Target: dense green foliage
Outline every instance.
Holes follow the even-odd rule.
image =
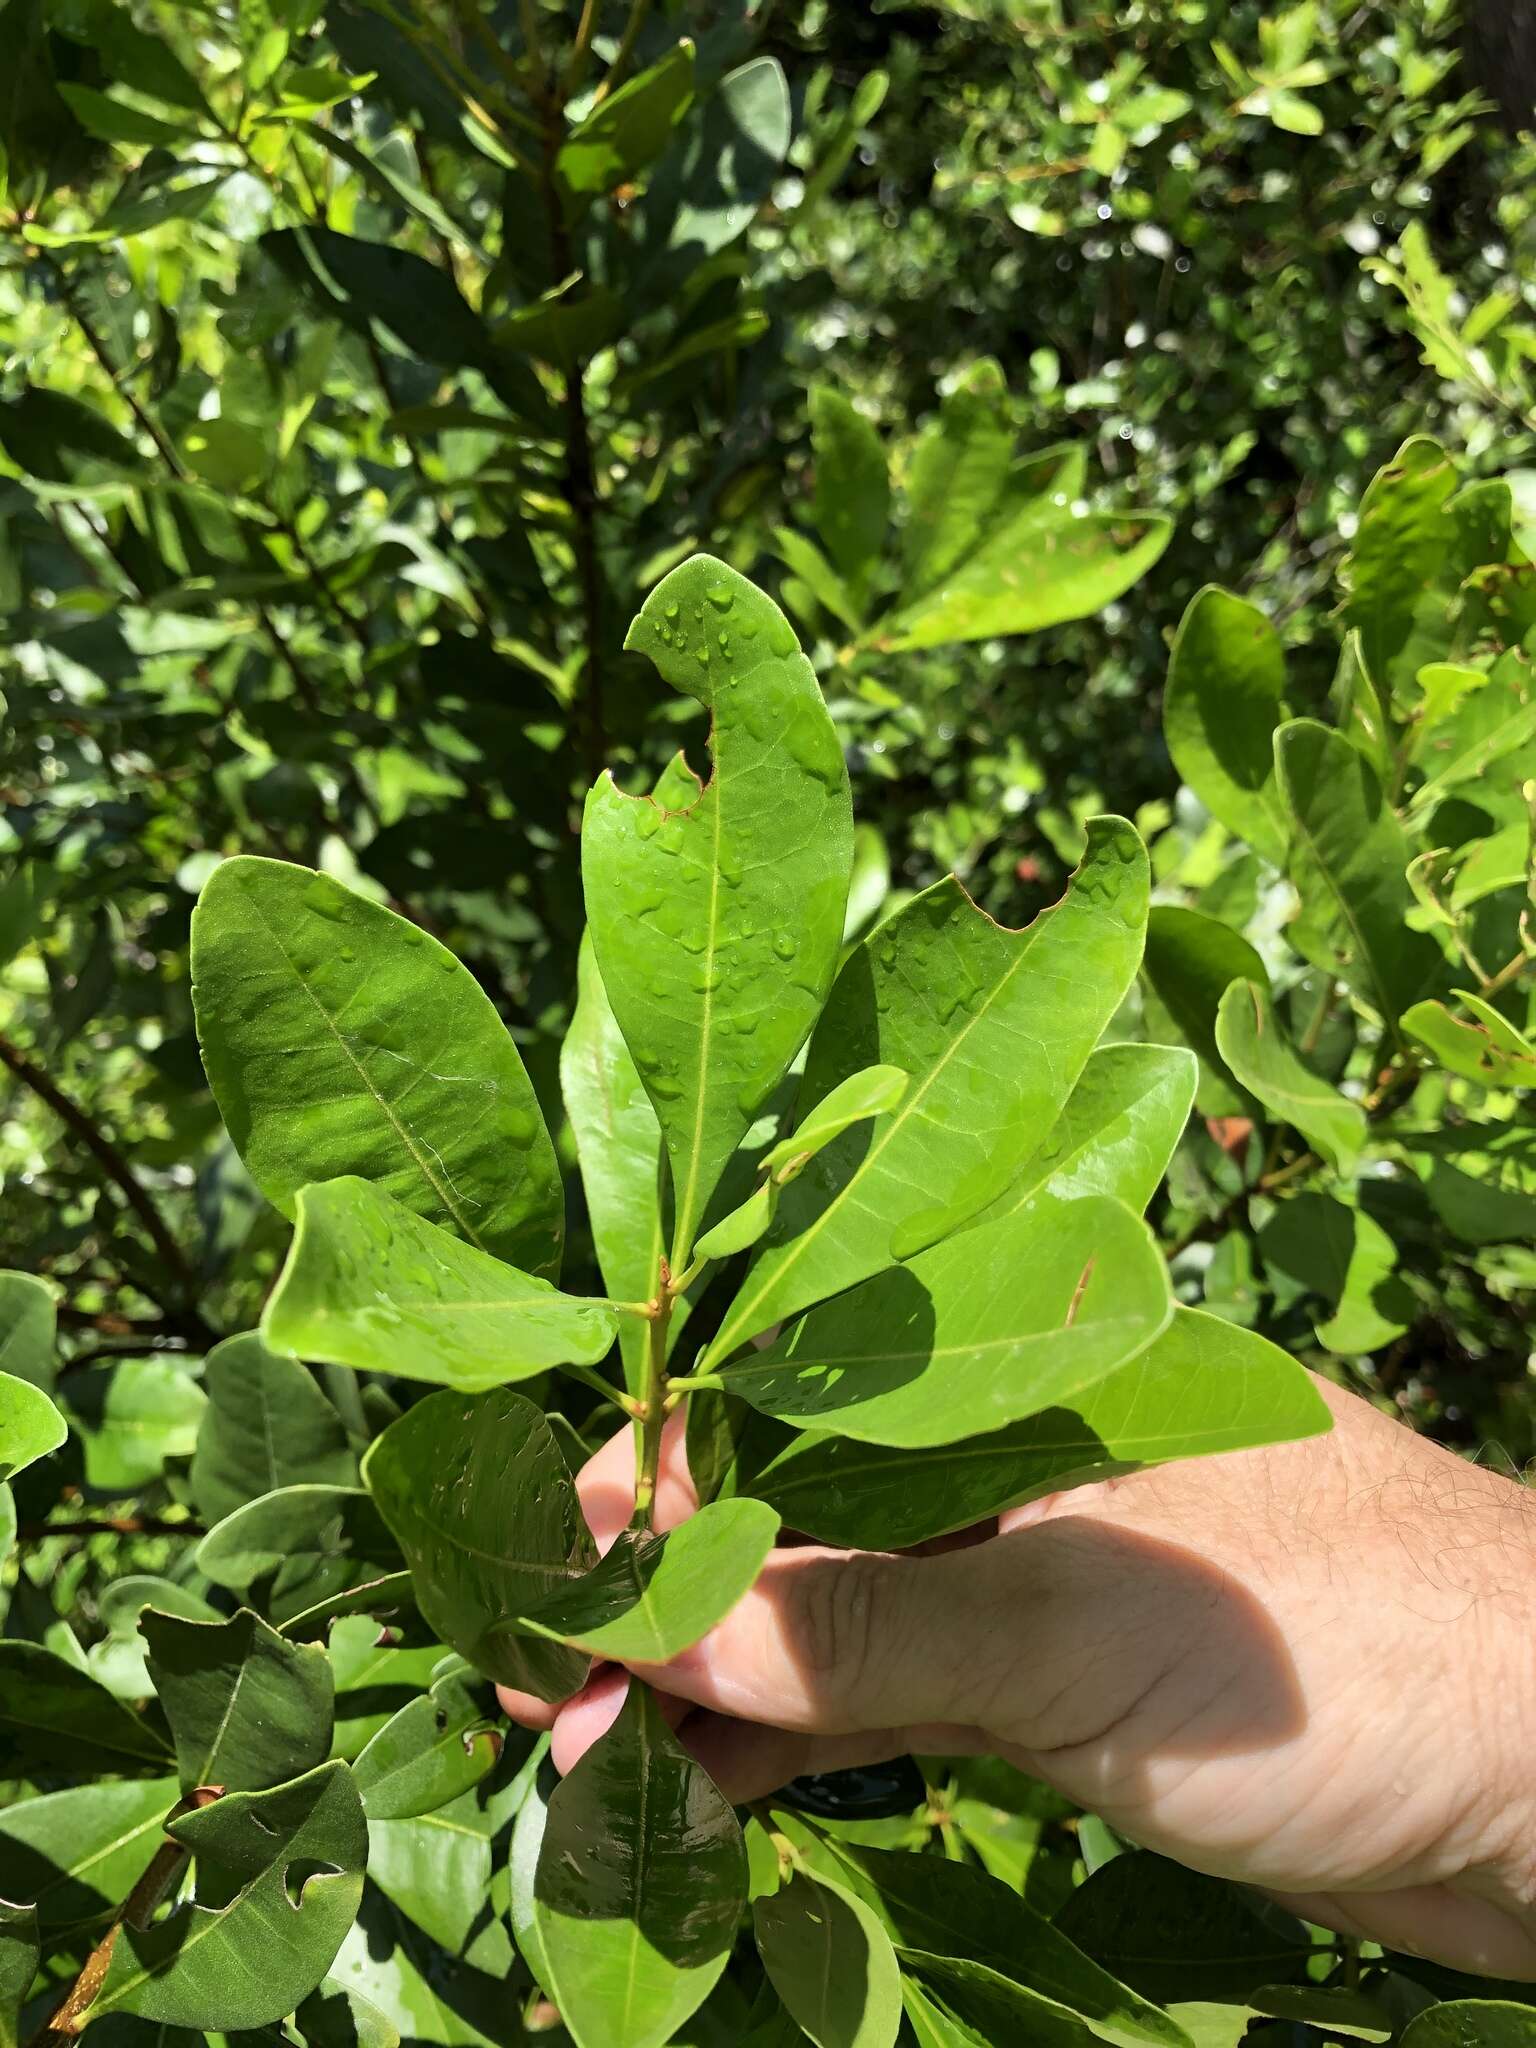
[[[925,1803],[865,1824],[735,1816],[641,1691],[565,1784],[497,1714],[484,1675],[556,1699],[602,1655],[655,1660],[693,1642],[749,1585],[781,1528],[860,1546],[908,1546],[1110,1470],[1304,1435],[1323,1419],[1297,1358],[1481,1454],[1536,1456],[1528,1365],[1536,1251],[1536,611],[1527,148],[1486,125],[1445,8],[1174,8],[545,6],[7,0],[0,105],[0,597],[5,760],[0,893],[0,2045],[81,2015],[110,2032],[502,2048],[535,2031],[596,2043],[1189,2042],[1536,2040],[1536,2003],[1336,1942],[1138,1851],[1000,1763],[924,1759]],[[633,1418],[650,1473],[664,1405],[683,1401],[705,1508],[671,1536],[637,1528],[599,1563],[570,1476],[616,1421]]]

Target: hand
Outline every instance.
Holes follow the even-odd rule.
[[[855,1553],[812,1546],[776,1550],[754,1588],[707,1638],[665,1667],[635,1667],[662,1694],[681,1737],[735,1802],[765,1796],[792,1777],[916,1752],[998,1754],[1097,1813],[1132,1840],[1202,1870],[1257,1886],[1304,1918],[1476,1972],[1536,1980],[1536,1502],[1521,1486],[1470,1465],[1325,1383],[1335,1430],[1308,1442],[1173,1465],[1042,1499],[920,1556]],[[506,1711],[528,1725],[552,1727],[555,1763],[566,1771],[617,1714],[628,1675],[608,1666],[559,1709],[504,1690]],[[577,1484],[595,1537],[606,1546],[629,1521],[634,1455],[627,1428],[587,1465]],[[695,1509],[679,1427],[670,1426],[658,1495],[658,1527],[672,1526]]]

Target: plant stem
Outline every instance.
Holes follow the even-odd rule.
[[[147,1927],[156,1909],[181,1880],[193,1853],[175,1840],[164,1840],[100,1940],[95,1944],[62,2001],[32,2039],[29,2048],[65,2048],[76,2041],[110,1965],[119,1930],[124,1923],[140,1930]],[[222,1788],[200,1786],[172,1807],[168,1820],[209,1805],[222,1796]]]
[[[667,1358],[668,1335],[674,1299],[667,1264],[663,1258],[656,1307],[649,1323],[645,1367],[645,1384],[638,1423],[639,1431],[638,1463],[633,1526],[646,1529],[654,1528],[654,1510],[668,1391]]]
[[[626,76],[640,35],[651,10],[651,0],[635,0],[610,68],[596,89],[595,100],[599,102],[613,92]]]
[[[93,1157],[139,1219],[166,1268],[187,1299],[187,1312],[175,1320],[192,1343],[202,1345],[217,1342],[217,1336],[192,1304],[198,1292],[197,1277],[150,1195],[117,1145],[101,1130],[92,1117],[11,1041],[0,1034],[0,1062],[58,1116],[68,1130]]]

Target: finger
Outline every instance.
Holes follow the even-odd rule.
[[[624,1703],[631,1680],[629,1673],[619,1666],[608,1664],[600,1665],[581,1692],[560,1706],[555,1716],[550,1753],[561,1774],[567,1774],[593,1744],[609,1731]],[[657,1692],[654,1699],[664,1721],[675,1730],[693,1711],[689,1702]]]
[[[627,1423],[588,1461],[575,1481],[585,1518],[601,1552],[606,1552],[629,1524],[634,1506],[636,1471],[635,1430]],[[655,1506],[655,1526],[663,1531],[677,1525],[698,1509],[698,1498],[686,1468],[686,1414],[680,1410],[664,1425]]]
[[[989,1745],[979,1730],[948,1727],[880,1730],[841,1736],[819,1736],[762,1727],[698,1709],[689,1715],[679,1731],[680,1739],[733,1805],[771,1798],[794,1779],[857,1767],[870,1767],[916,1751],[928,1754],[955,1755],[983,1753]]]
[[[545,1731],[553,1728],[560,1703],[547,1702],[532,1694],[499,1684],[496,1688],[497,1697],[503,1711],[510,1719],[531,1730]]]

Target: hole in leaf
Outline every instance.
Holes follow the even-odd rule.
[[[284,1875],[284,1885],[290,1903],[296,1911],[302,1907],[304,1890],[311,1877],[340,1874],[339,1867],[332,1863],[311,1859],[296,1859],[288,1865]]]

